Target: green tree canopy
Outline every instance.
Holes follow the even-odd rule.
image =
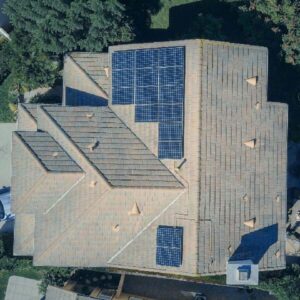
[[[261,16],[265,23],[269,25],[273,32],[281,36],[281,46],[286,62],[295,65],[300,64],[300,0],[250,0],[246,6],[247,11],[255,13]]]
[[[119,42],[129,41],[132,37],[132,32],[130,24],[125,14],[125,7],[116,0],[27,0],[7,0],[4,9],[15,29],[22,31],[33,39],[36,46],[44,52],[60,54],[69,51],[77,50],[88,51],[99,51],[111,44]]]

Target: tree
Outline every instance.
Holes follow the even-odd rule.
[[[271,28],[274,33],[280,36],[281,41],[281,46],[286,62],[295,65],[300,64],[300,1],[298,0],[250,0],[248,5],[244,6],[244,10],[255,13],[258,17],[262,19],[264,23]],[[250,26],[250,31],[254,27]]]
[[[42,86],[52,85],[58,76],[59,67],[58,62],[52,59],[46,54],[36,47],[29,35],[15,30],[11,36],[12,40],[4,45],[1,53],[6,59],[11,79],[12,77],[11,83],[10,92],[16,92],[16,96],[24,93],[24,91]]]
[[[272,294],[275,295],[278,300],[299,300],[300,290],[300,265],[291,265],[285,270],[267,273],[262,275],[261,282],[258,288],[268,291]]]
[[[61,54],[70,51],[78,50],[87,51],[101,51],[110,44],[119,43],[131,40],[132,36],[132,30],[129,21],[125,15],[125,7],[116,0],[26,0],[22,1],[16,0],[7,0],[4,9],[15,29],[21,31],[30,36],[37,48],[46,53],[50,53]]]
[[[62,287],[66,281],[70,278],[71,275],[74,270],[73,268],[66,268],[52,267],[54,268],[49,268],[43,275],[43,277],[40,285],[40,289],[41,293],[46,294],[46,292],[48,285],[56,286],[58,287]]]

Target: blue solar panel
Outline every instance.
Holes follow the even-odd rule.
[[[136,68],[154,67],[158,66],[158,55],[159,49],[141,49],[136,51]]]
[[[183,66],[184,64],[184,54],[183,47],[168,47],[164,48],[160,48],[159,55],[159,66]]]
[[[107,106],[108,104],[107,100],[104,98],[88,93],[75,89],[67,87],[66,88],[66,105],[73,106]]]
[[[183,227],[159,226],[157,230],[157,242],[156,259],[156,263],[159,265],[178,267],[182,264],[183,240]]]
[[[181,159],[183,156],[183,143],[184,142],[175,140],[176,141],[159,141],[158,152],[158,157],[162,159]]]
[[[183,105],[181,104],[163,104],[159,105],[159,121],[162,122],[166,122],[183,121]]]
[[[122,70],[114,70],[112,71],[113,81],[113,87],[121,88],[122,87],[133,87],[134,83],[134,70],[130,69],[124,69]]]
[[[135,121],[138,122],[157,122],[158,120],[158,105],[136,105],[135,108]]]
[[[144,68],[142,69],[137,69],[136,72],[136,85],[137,87],[146,86],[155,86],[157,89],[158,83],[158,70],[155,68]]]
[[[183,66],[177,67],[175,67],[171,66],[173,67],[168,67],[160,68],[159,71],[160,85],[183,85],[184,83],[184,71],[182,67]]]
[[[166,48],[143,49],[124,51],[117,51],[112,54],[112,104],[135,104],[135,122],[159,122],[164,124],[159,127],[159,158],[179,159],[183,157],[183,115],[184,111],[183,107],[184,101],[184,47],[164,47]],[[176,124],[173,122],[180,122],[181,124]],[[170,122],[169,126],[165,125]]]
[[[158,106],[158,92],[156,88],[152,86],[147,86],[149,87],[137,87],[136,90],[136,105],[143,104],[157,104]]]
[[[182,122],[176,122],[172,123],[166,122],[168,123],[160,123],[159,126],[159,140],[162,141],[179,140],[180,142],[183,137],[183,126]]]
[[[113,88],[112,91],[112,104],[131,104],[133,103],[134,91],[133,87],[127,87],[123,88]]]
[[[179,85],[175,85],[177,86],[160,86],[159,91],[159,95],[160,103],[162,104],[166,104],[183,103],[184,101],[184,90],[183,86]]]
[[[117,51],[112,54],[112,68],[113,70],[122,69],[131,69],[134,67],[135,55],[135,51],[133,50],[129,50],[127,51]]]

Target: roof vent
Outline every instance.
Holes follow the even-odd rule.
[[[245,221],[244,224],[245,225],[251,228],[254,228],[256,222],[256,218],[252,218],[252,219]]]
[[[255,106],[256,110],[259,110],[261,108],[261,104],[258,100],[258,102],[256,102]]]
[[[120,228],[120,226],[121,225],[117,224],[113,226],[112,229],[114,232],[119,232]]]
[[[94,113],[92,111],[91,113],[87,113],[86,116],[89,120],[90,119],[94,117]]]
[[[141,214],[140,210],[136,202],[135,202],[131,210],[128,214],[132,216],[136,216]]]
[[[229,254],[233,253],[232,252],[232,247],[233,246],[229,245],[228,250]]]
[[[281,200],[280,196],[278,194],[275,199],[277,203],[278,201],[278,204]]]
[[[95,180],[91,181],[90,186],[91,187],[93,188],[94,187],[97,185],[97,181],[93,181]]]
[[[99,141],[96,141],[88,145],[88,148],[91,152],[95,150],[95,147],[96,149],[99,144]]]
[[[256,139],[251,139],[251,140],[244,142],[244,145],[248,147],[253,149],[254,147],[255,149],[256,143]]]
[[[107,78],[109,77],[109,67],[104,67],[104,71]]]
[[[256,86],[257,85],[258,77],[259,76],[253,76],[255,77],[251,77],[247,79],[246,78],[247,83],[248,83],[253,86]]]
[[[248,202],[250,199],[248,195],[249,194],[245,194],[242,198],[245,202]]]
[[[187,160],[185,157],[179,164],[179,165],[174,168],[176,169],[174,170],[179,171],[186,162]]]
[[[278,259],[280,257],[280,253],[281,255],[279,248],[275,253],[275,255]]]
[[[58,152],[53,152],[52,156],[55,158],[58,156]]]

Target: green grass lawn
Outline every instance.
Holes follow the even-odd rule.
[[[167,29],[169,26],[169,11],[171,7],[177,6],[182,4],[186,4],[194,2],[196,2],[199,0],[161,0],[161,2],[162,6],[160,10],[157,14],[152,16],[151,21],[151,28],[154,29]]]

